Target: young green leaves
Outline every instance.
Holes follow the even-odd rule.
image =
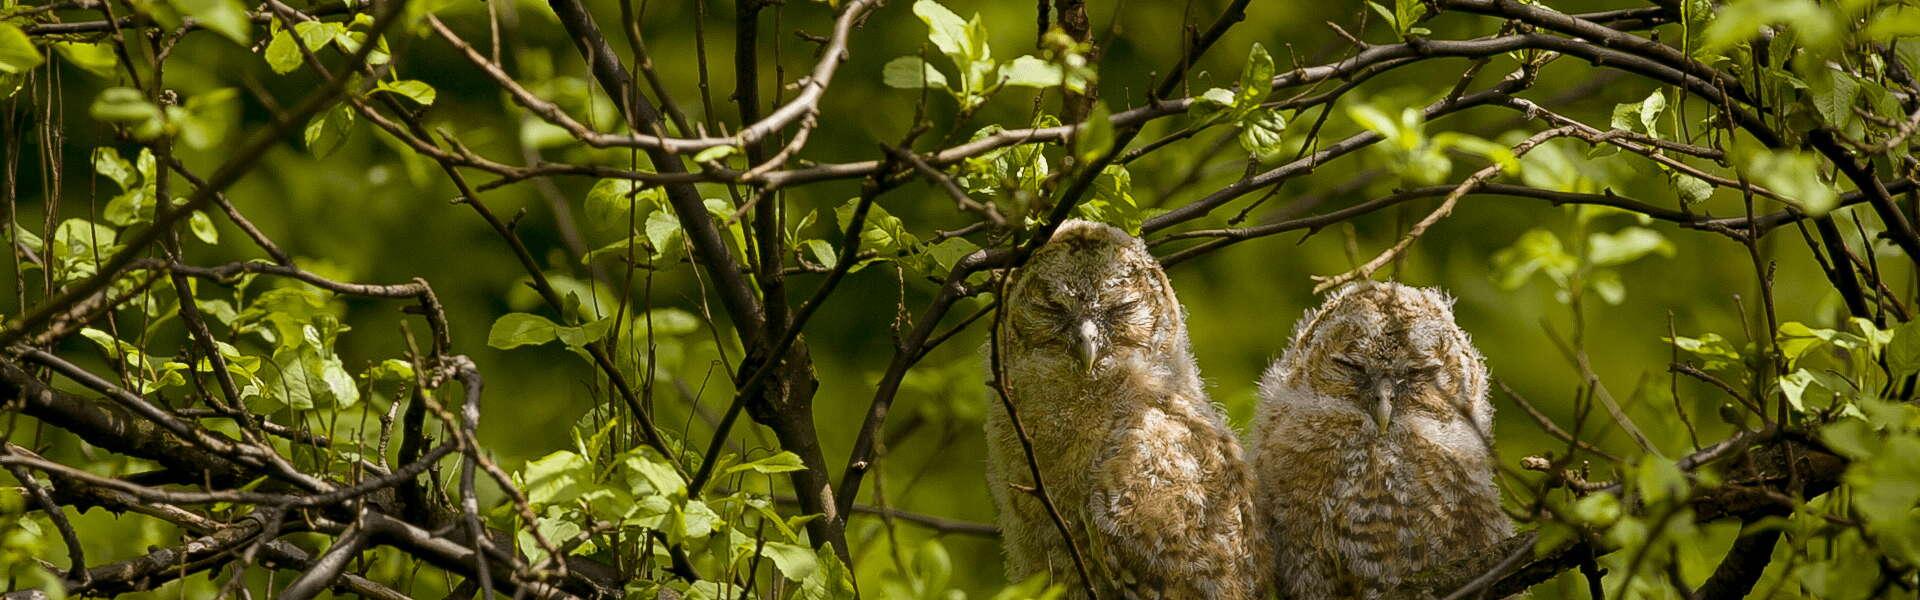
[[[1229,123],[1239,129],[1238,142],[1244,151],[1264,162],[1270,162],[1285,152],[1283,136],[1288,120],[1278,109],[1265,107],[1263,103],[1271,88],[1275,70],[1271,56],[1261,44],[1253,43],[1236,89],[1211,88],[1196,98],[1190,110],[1197,120],[1196,128],[1218,123]]]
[[[960,104],[962,111],[972,111],[1004,86],[1045,88],[1073,82],[1065,76],[1059,66],[1032,56],[1022,56],[1005,63],[995,61],[987,41],[986,27],[978,14],[965,21],[935,0],[919,0],[913,7],[914,12],[928,27],[928,39],[949,61],[957,73],[951,77],[918,56],[901,56],[883,66],[883,81],[887,86],[903,89],[936,88],[947,92]],[[1079,84],[1086,85],[1082,76]]]

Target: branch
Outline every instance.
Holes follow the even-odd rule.
[[[1682,458],[1677,465],[1688,472],[1749,449],[1751,460],[1730,466],[1720,488],[1700,489],[1688,500],[1699,523],[1728,518],[1749,519],[1781,510],[1778,495],[1755,491],[1754,486],[1770,486],[1787,480],[1789,472],[1796,471],[1805,479],[1804,498],[1815,498],[1837,485],[1845,464],[1844,459],[1807,444],[1797,438],[1769,430],[1742,434]],[[1533,532],[1516,535],[1487,550],[1411,578],[1384,597],[1405,598],[1475,597],[1460,593],[1472,590],[1484,597],[1503,597],[1517,593],[1578,565],[1591,552],[1594,557],[1611,552],[1614,548],[1594,548],[1578,542],[1536,552]],[[1602,489],[1602,493],[1620,493],[1618,483]],[[1506,560],[1517,554],[1525,560]]]
[[[701,194],[690,182],[665,185],[669,203],[699,262],[716,284],[722,304],[745,342],[760,337],[764,318],[759,301],[744,278],[741,269],[706,210]],[[580,0],[548,0],[582,57],[587,59],[595,79],[611,98],[620,104],[629,127],[636,131],[659,131],[660,115],[646,99],[632,93],[632,79]],[[646,152],[657,171],[667,175],[686,172],[676,155],[658,148],[647,148]]]
[[[1436,209],[1416,223],[1392,246],[1374,258],[1354,269],[1335,276],[1319,278],[1312,291],[1317,294],[1359,279],[1369,278],[1375,272],[1395,259],[1434,224],[1451,213],[1460,198],[1502,172],[1505,167],[1497,162],[1481,169],[1453,188]],[[1515,157],[1523,156],[1541,143],[1554,138],[1572,135],[1573,127],[1563,127],[1539,132],[1511,148]]]
[[[157,210],[152,225],[121,240],[122,249],[96,267],[96,273],[46,300],[23,316],[8,321],[0,332],[0,347],[12,346],[24,336],[48,323],[54,316],[106,287],[130,264],[182,219],[205,206],[213,196],[238,181],[292,129],[304,125],[309,118],[331,105],[341,93],[345,82],[343,77],[322,86],[286,115],[232,150],[228,161],[221,166],[183,202],[168,210]],[[375,39],[382,35],[405,5],[407,0],[387,0],[384,4],[375,6],[375,20],[368,30],[369,39]],[[350,57],[350,64],[361,65],[379,44],[364,44]]]

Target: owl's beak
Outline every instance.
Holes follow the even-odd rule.
[[[1378,432],[1384,433],[1389,429],[1393,408],[1392,401],[1394,394],[1394,386],[1392,381],[1382,378],[1373,383],[1375,404],[1372,408],[1372,416]]]
[[[1075,358],[1079,360],[1083,369],[1090,373],[1092,372],[1102,349],[1096,325],[1091,320],[1082,320],[1073,338],[1074,342]]]

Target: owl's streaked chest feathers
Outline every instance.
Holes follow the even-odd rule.
[[[1287,401],[1267,406],[1263,429],[1250,450],[1261,458],[1258,471],[1281,566],[1280,585],[1296,589],[1293,597],[1366,598],[1417,571],[1455,559],[1463,549],[1486,546],[1510,534],[1510,527],[1498,504],[1498,493],[1491,480],[1491,457],[1468,423],[1457,419],[1444,421],[1413,415],[1398,420],[1383,434],[1364,412],[1341,400],[1292,389]]]

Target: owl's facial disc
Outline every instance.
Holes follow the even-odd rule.
[[[1419,403],[1416,397],[1431,380],[1433,372],[1442,367],[1440,361],[1407,356],[1395,356],[1406,349],[1405,340],[1364,340],[1354,348],[1332,355],[1332,361],[1343,371],[1355,390],[1359,406],[1375,424],[1377,433],[1389,431],[1396,408]]]
[[[1111,365],[1116,356],[1151,346],[1161,325],[1155,290],[1159,286],[1149,266],[1140,264],[1115,244],[1083,242],[1048,246],[1027,265],[1013,317],[1024,338],[1051,348],[1080,371],[1096,378],[1104,365]]]

